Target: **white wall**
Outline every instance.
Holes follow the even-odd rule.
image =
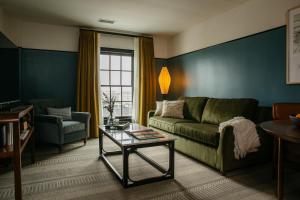
[[[73,51],[77,51],[78,45],[79,29],[74,27],[45,24],[26,21],[7,15],[5,15],[4,20],[4,32],[6,36],[14,42],[17,46],[25,48],[42,49],[50,50]]]
[[[11,40],[19,47],[37,49],[55,50],[66,51],[78,51],[78,46],[79,28],[67,26],[45,24],[27,21],[11,16],[5,13],[2,20],[2,11],[0,8],[0,30],[3,30],[4,34]],[[129,37],[119,36],[107,34],[101,34],[101,41],[100,46],[105,47],[127,49],[133,49],[133,38]],[[156,36],[154,38],[155,57],[160,58],[167,58],[167,53],[166,51],[167,47],[167,43],[164,37]],[[1,22],[2,22],[3,20],[3,27]]]
[[[153,36],[154,46],[154,50],[155,58],[168,58],[168,41],[169,37],[161,35],[155,35]]]
[[[116,48],[123,49],[129,49],[133,50],[134,48],[134,38],[132,37],[121,36],[109,34],[100,34],[100,47]]]
[[[300,4],[300,0],[252,0],[239,6],[204,22],[196,25],[179,34],[172,37],[168,44],[168,57],[171,57],[189,52],[239,38],[260,32],[284,25],[285,23],[285,17],[286,11],[290,8]]]

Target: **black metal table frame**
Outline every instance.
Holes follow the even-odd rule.
[[[164,141],[158,141],[153,143],[137,144],[126,146],[122,145],[115,141],[115,140],[111,135],[100,129],[99,140],[99,151],[100,155],[99,158],[104,161],[105,165],[109,168],[121,183],[124,188],[140,185],[146,184],[150,183],[174,178],[174,140]],[[130,153],[134,153],[140,157],[163,174],[160,176],[153,177],[140,180],[132,180],[129,176],[129,161],[128,163]],[[169,150],[169,169],[166,169],[160,165],[156,162],[137,150],[137,149],[142,148],[158,146],[162,145],[167,145]],[[110,162],[106,156],[119,155],[122,154],[123,164],[123,175],[120,174]],[[108,152],[103,149],[103,135],[107,136],[107,137],[122,149],[119,151],[112,151]]]

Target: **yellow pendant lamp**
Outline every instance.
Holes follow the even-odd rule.
[[[161,94],[165,95],[168,94],[169,88],[171,82],[171,78],[168,70],[167,67],[162,67],[161,71],[159,75],[159,82],[161,93]]]

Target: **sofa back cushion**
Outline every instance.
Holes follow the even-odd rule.
[[[186,119],[195,120],[199,122],[201,122],[201,118],[203,113],[204,108],[208,98],[206,97],[181,97],[178,99],[186,101],[185,102],[183,112],[184,118]]]
[[[219,99],[211,98],[210,100],[209,98],[204,109],[202,119],[202,123],[219,124],[223,122],[231,119],[234,117],[238,116],[242,116],[253,121],[255,121],[255,116],[258,103],[258,101],[254,99]]]

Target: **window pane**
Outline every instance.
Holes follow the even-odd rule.
[[[107,55],[100,55],[100,69],[109,69],[109,56]]]
[[[102,85],[101,90],[101,97],[103,100],[103,93],[105,93],[108,97],[109,99],[110,95],[110,87],[103,87]]]
[[[122,105],[122,115],[125,116],[131,116],[132,114],[132,103],[130,102],[123,102]]]
[[[121,116],[121,103],[120,102],[116,102],[114,108],[114,116],[116,117]]]
[[[121,101],[121,87],[111,87],[111,93],[112,97],[116,97],[116,101]]]
[[[109,112],[107,111],[108,110],[103,107],[103,117],[108,117],[109,116]]]
[[[100,71],[100,84],[103,85],[109,85],[109,71]]]
[[[103,106],[107,105],[104,103],[104,97],[103,93],[105,93],[108,97],[109,99],[110,97],[110,87],[101,87],[101,95],[100,93],[102,100]],[[109,116],[109,112],[103,107],[103,115],[104,117],[108,117]]]
[[[112,55],[111,58],[111,70],[120,70],[120,56],[118,56]]]
[[[122,100],[125,101],[132,101],[132,88],[130,87],[122,87]]]
[[[131,77],[131,72],[122,72],[122,85],[131,85],[131,80],[132,82]]]
[[[120,85],[120,71],[111,71],[111,85]]]
[[[130,56],[122,56],[122,70],[132,70],[132,60]]]

